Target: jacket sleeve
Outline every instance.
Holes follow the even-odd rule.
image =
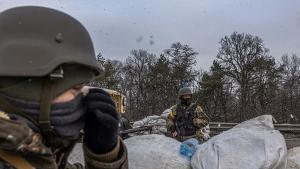
[[[176,105],[172,106],[170,109],[170,111],[167,115],[167,130],[172,133],[176,131],[175,124],[174,120],[175,122],[176,110]]]
[[[204,113],[203,109],[199,106],[197,106],[195,110],[195,117],[193,119],[193,123],[195,127],[200,129],[208,125],[209,124],[209,120],[208,116]]]
[[[125,145],[123,141],[122,141],[120,137],[119,140],[115,148],[111,151],[105,154],[96,154],[89,150],[85,144],[83,144],[84,156],[85,157],[86,169],[128,169],[128,165],[127,150]]]
[[[178,106],[175,105],[170,108],[171,111],[167,114],[167,118],[172,121],[176,120],[175,119],[176,113],[176,107]]]

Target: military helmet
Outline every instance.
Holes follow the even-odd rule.
[[[11,76],[37,77],[47,75],[60,65],[65,64],[77,64],[82,65],[90,69],[94,70],[97,75],[101,72],[96,60],[94,48],[90,37],[87,31],[81,23],[72,17],[62,12],[53,9],[42,7],[30,6],[12,8],[0,13],[0,76]]]
[[[50,113],[52,100],[59,95],[78,84],[86,83],[93,79],[95,75],[99,75],[101,70],[97,63],[92,41],[87,31],[82,24],[72,17],[62,12],[44,7],[28,6],[9,9],[0,13],[0,99],[1,97],[0,105],[2,109],[10,104],[5,99],[4,95],[25,100],[40,102],[40,113],[38,121],[42,134],[50,137],[53,130],[50,121]],[[8,112],[11,112],[11,108],[8,108]]]
[[[179,98],[184,95],[192,95],[192,91],[191,88],[187,87],[184,87],[180,89],[178,93],[178,96]]]

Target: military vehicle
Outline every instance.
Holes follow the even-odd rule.
[[[126,99],[124,95],[119,92],[118,92],[114,90],[102,88],[104,90],[108,93],[109,93],[113,100],[116,106],[117,111],[121,114],[125,113],[126,109],[125,110],[126,106],[125,107],[126,103]]]

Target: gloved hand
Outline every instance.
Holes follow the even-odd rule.
[[[169,126],[169,129],[171,133],[176,132],[176,128],[175,125],[171,125],[173,126]]]
[[[208,125],[204,127],[200,130],[203,135],[203,137],[204,141],[208,141],[206,140],[210,139],[210,134],[209,136],[210,132],[210,130],[209,123]]]
[[[112,150],[116,146],[118,139],[118,135],[119,115],[116,110],[115,105],[111,98],[109,94],[103,90],[98,88],[91,88],[85,99],[84,98],[87,113],[84,131],[84,140],[88,148],[93,152],[97,154],[101,154],[106,153]]]

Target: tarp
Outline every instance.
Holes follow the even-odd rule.
[[[193,169],[285,169],[287,161],[287,150],[284,138],[279,131],[274,129],[272,116],[268,115],[264,115],[244,122],[227,131],[224,132],[212,138],[205,143],[199,146],[197,151],[193,156],[191,162]]]
[[[191,169],[190,164],[190,160],[186,157],[180,154],[179,149],[181,143],[174,139],[167,137],[163,135],[149,134],[151,135],[146,135],[136,136],[129,138],[124,141],[127,147],[128,151],[129,168],[132,169]]]

